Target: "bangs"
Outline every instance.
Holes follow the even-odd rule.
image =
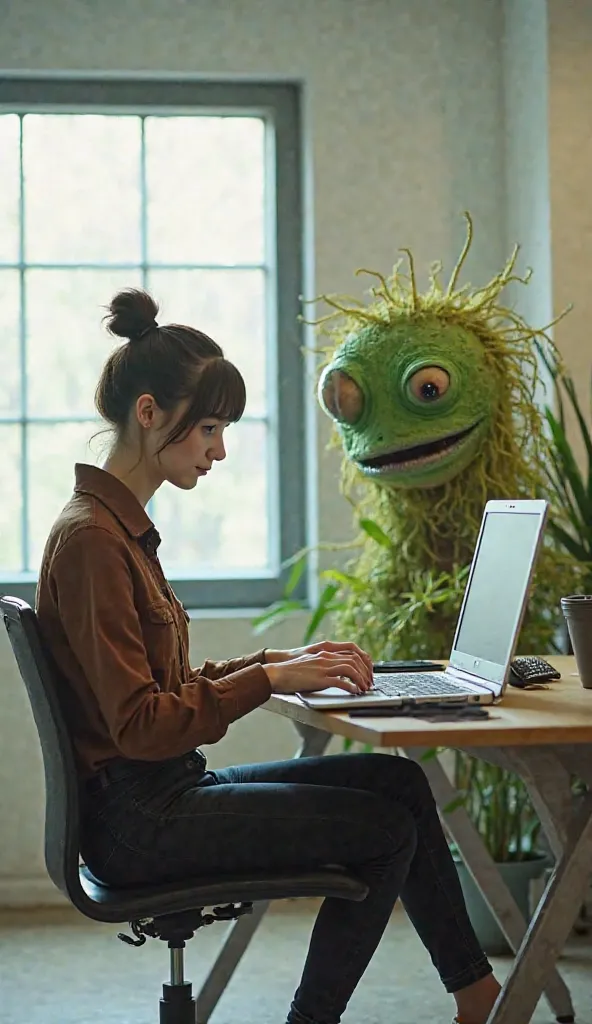
[[[246,390],[243,378],[239,370],[229,361],[222,357],[217,357],[207,361],[203,367],[191,396],[189,407],[167,439],[167,444],[180,440],[198,423],[203,419],[212,418],[230,422],[237,422],[243,415],[246,403]]]

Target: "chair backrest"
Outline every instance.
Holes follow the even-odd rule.
[[[45,859],[48,872],[55,885],[76,904],[80,893],[79,866],[79,819],[80,813],[79,788],[74,752],[58,697],[55,673],[43,645],[35,611],[19,598],[5,596],[0,599],[0,609],[24,684],[27,690],[41,744],[45,775],[46,792]]]

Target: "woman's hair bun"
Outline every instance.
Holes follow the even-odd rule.
[[[155,300],[145,291],[140,289],[129,288],[118,292],[107,306],[108,312],[105,318],[107,330],[113,335],[134,341],[154,324],[159,307]]]

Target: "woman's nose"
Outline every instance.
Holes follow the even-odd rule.
[[[226,452],[223,440],[220,438],[217,442],[213,449],[212,454],[213,459],[217,461],[223,461],[226,457]]]

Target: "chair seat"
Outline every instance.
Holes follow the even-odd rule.
[[[80,867],[81,894],[67,893],[79,910],[87,916],[100,921],[117,923],[230,903],[252,902],[302,897],[330,897],[361,901],[366,897],[368,889],[365,884],[344,870],[333,866],[303,873],[256,875],[236,875],[213,879],[196,878],[183,881],[136,887],[122,888],[105,885],[98,881],[86,867]]]

